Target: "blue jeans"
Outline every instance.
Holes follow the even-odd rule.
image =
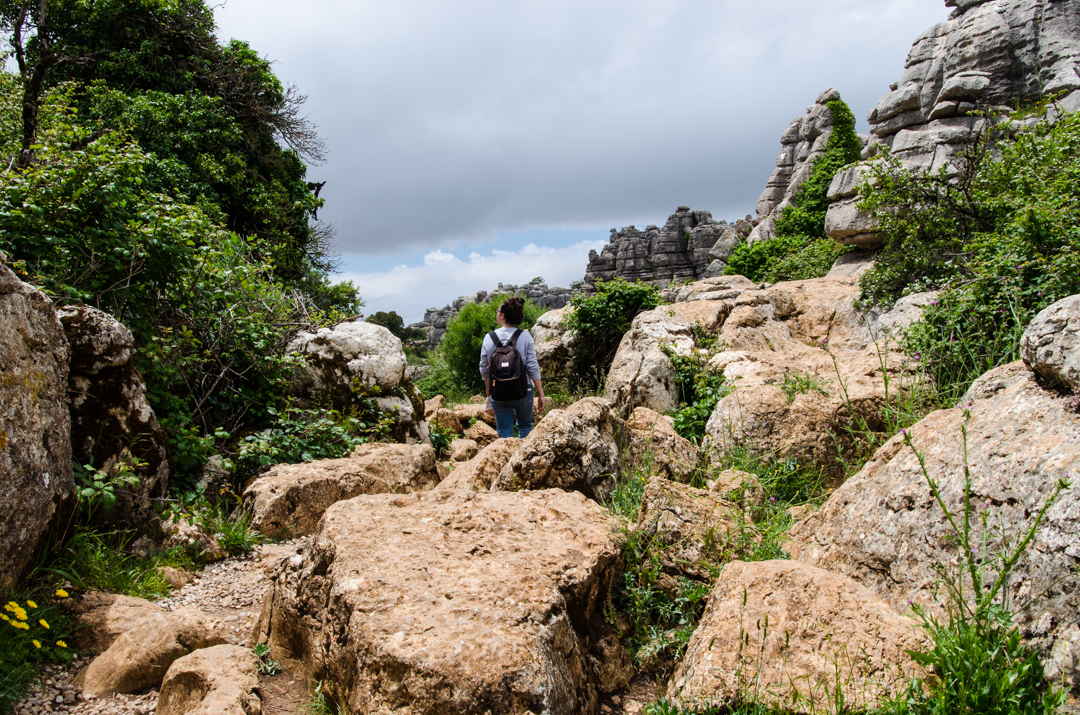
[[[499,438],[513,437],[516,421],[519,438],[526,438],[532,429],[534,405],[533,401],[534,389],[530,384],[526,396],[518,400],[506,402],[492,400],[492,405],[495,413],[496,429]]]

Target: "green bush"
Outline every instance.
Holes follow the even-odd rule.
[[[508,295],[492,295],[483,303],[467,303],[449,323],[440,346],[439,352],[453,378],[453,386],[469,394],[485,394],[484,386],[479,371],[480,352],[484,337],[487,333],[499,327],[495,317],[499,307]],[[519,327],[528,331],[545,310],[525,299],[523,321]]]
[[[697,351],[685,356],[677,353],[665,344],[662,348],[675,368],[680,407],[671,413],[676,431],[683,437],[700,445],[704,437],[707,424],[717,403],[730,392],[730,386],[726,385],[722,374],[710,371],[705,368],[707,361],[706,356]]]
[[[66,640],[70,636],[69,615],[59,607],[59,602],[69,596],[61,589],[53,592],[30,593],[0,593],[0,712],[6,712],[26,693],[36,676],[37,670],[42,664],[71,662],[72,654]]]
[[[725,273],[729,275],[743,275],[751,280],[772,282],[813,278],[825,275],[838,257],[852,249],[841,246],[824,235],[824,221],[829,205],[828,188],[838,170],[860,159],[861,147],[855,128],[854,116],[841,98],[828,102],[834,124],[824,152],[814,163],[810,176],[798,189],[790,205],[784,208],[776,222],[774,238],[752,244],[745,243],[737,247],[730,258]]]
[[[992,367],[1018,358],[1019,336],[1034,315],[1055,301],[1080,292],[1080,158],[1080,115],[1070,114],[1052,124],[1043,122],[1011,138],[995,130],[983,135],[959,157],[951,171],[944,169],[935,174],[907,171],[889,155],[873,162],[873,184],[863,187],[863,206],[875,212],[886,243],[874,266],[860,281],[864,302],[888,305],[905,294],[934,289],[942,291],[936,303],[926,308],[922,320],[911,328],[904,346],[908,354],[919,356],[946,404],[955,404],[975,378]]]
[[[654,286],[640,282],[632,284],[620,278],[609,281],[597,281],[594,286],[596,292],[590,295],[579,293],[572,298],[573,311],[565,319],[566,327],[578,333],[578,345],[575,351],[575,377],[580,383],[595,384],[600,382],[610,366],[623,334],[629,329],[635,316],[644,311],[655,308],[662,302],[659,292]]]

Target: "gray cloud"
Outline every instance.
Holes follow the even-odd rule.
[[[772,168],[780,132],[828,85],[838,88],[860,119],[900,74],[906,53],[916,35],[948,14],[942,0],[665,0],[437,1],[229,0],[217,13],[222,36],[244,39],[275,62],[278,75],[307,93],[310,116],[328,142],[329,160],[309,172],[312,180],[326,180],[324,218],[336,224],[341,252],[378,255],[463,241],[479,244],[502,231],[538,226],[619,227],[641,217],[659,224],[679,203],[712,210],[719,219],[749,214]]]

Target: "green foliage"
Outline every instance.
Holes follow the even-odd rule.
[[[887,156],[873,162],[873,181],[862,189],[864,207],[875,212],[886,244],[873,269],[860,279],[865,302],[888,304],[907,293],[940,288],[939,301],[925,310],[923,320],[910,330],[904,349],[920,356],[946,404],[954,404],[976,377],[992,367],[1018,358],[1018,337],[1035,313],[1059,299],[1080,292],[1080,131],[1080,115],[1069,114],[1052,124],[1043,122],[1012,137],[989,131],[957,158],[956,164],[935,174],[906,172],[896,159]]]
[[[649,284],[641,283],[631,284],[620,278],[609,281],[597,281],[594,286],[596,292],[590,295],[580,293],[573,296],[572,303],[574,310],[565,319],[566,327],[578,333],[578,346],[575,353],[575,374],[578,382],[597,383],[611,364],[622,336],[629,328],[634,317],[644,311],[657,307],[662,302],[658,290]]]
[[[76,461],[73,465],[73,474],[76,486],[76,496],[83,516],[87,522],[91,522],[98,511],[107,516],[114,508],[117,498],[117,488],[135,488],[141,483],[135,472],[141,465],[137,459],[133,458],[129,460],[119,460],[109,468],[96,468],[91,464],[79,465]]]
[[[529,281],[529,285],[544,285],[546,282],[543,277],[537,276],[539,277],[535,277]]]
[[[404,324],[403,318],[394,311],[387,312],[379,311],[367,317],[366,322],[372,323],[387,328],[394,335],[404,342],[408,340],[419,340],[425,338],[426,334],[422,329],[416,328],[406,328]]]
[[[280,412],[271,406],[266,411],[275,418],[274,424],[268,428],[245,437],[240,441],[231,460],[226,463],[226,468],[235,474],[237,488],[256,474],[276,464],[292,464],[322,459],[347,457],[357,445],[386,438],[392,427],[394,416],[379,411],[375,401],[380,391],[376,388],[368,393],[357,397],[345,412],[329,408],[304,409],[288,403]]]
[[[438,423],[430,423],[429,428],[430,440],[437,459],[441,459],[445,456],[449,454],[449,448],[451,444],[456,438],[457,434]]]
[[[485,390],[479,371],[480,353],[485,334],[499,327],[495,317],[499,307],[508,295],[492,295],[483,303],[467,303],[449,323],[439,349],[441,356],[453,377],[453,384],[468,394],[484,394]],[[525,299],[522,323],[518,327],[528,331],[545,310]]]
[[[955,515],[944,502],[937,480],[931,477],[909,434],[904,434],[904,444],[916,454],[923,476],[951,528],[960,562],[955,573],[938,566],[947,597],[947,621],[942,621],[918,606],[916,612],[933,641],[932,650],[911,655],[934,675],[927,682],[913,684],[901,709],[914,715],[943,715],[955,713],[985,713],[989,715],[1014,715],[1042,713],[1052,715],[1066,702],[1067,692],[1045,688],[1043,667],[1038,653],[1024,645],[1009,608],[1007,585],[1018,562],[1022,559],[1048,511],[1070,484],[1062,480],[1037,512],[1028,530],[1010,545],[1007,533],[992,541],[988,513],[976,514],[971,497],[972,482],[967,463],[967,422],[971,414],[966,412],[962,429],[964,440],[964,493],[962,511]],[[972,518],[981,518],[981,539],[976,537]]]
[[[662,590],[660,580],[662,565],[657,547],[644,532],[636,531],[628,533],[624,548],[624,553],[628,566],[615,600],[616,607],[630,622],[629,632],[622,634],[637,668],[661,676],[669,674],[682,656],[704,608],[712,584],[679,578],[673,592]]]
[[[798,189],[790,205],[784,208],[776,222],[774,238],[751,245],[745,243],[737,247],[730,258],[725,273],[743,275],[752,280],[773,282],[813,278],[825,275],[838,257],[849,250],[824,236],[824,221],[829,205],[828,188],[838,169],[860,159],[861,146],[855,130],[855,118],[843,99],[836,99],[828,102],[834,124],[823,154],[815,160],[810,176]]]
[[[822,379],[815,375],[806,373],[785,372],[779,388],[784,392],[788,403],[792,403],[797,395],[815,392],[824,396],[828,396],[829,392],[825,387],[832,380]]]
[[[264,643],[257,643],[253,648],[253,652],[259,660],[258,667],[258,672],[262,675],[266,675],[271,676],[276,675],[282,671],[282,667],[280,663],[270,657],[270,648],[268,644]]]
[[[455,373],[446,358],[445,353],[441,348],[430,353],[428,360],[428,372],[415,383],[425,399],[430,399],[438,395],[443,395],[449,403],[455,404],[466,402],[473,393],[469,388],[458,383]],[[479,359],[479,349],[476,358],[476,368],[478,373]],[[484,392],[482,387],[479,392]]]
[[[80,527],[63,545],[59,553],[55,554],[43,572],[57,575],[84,590],[101,590],[154,600],[168,595],[172,587],[157,568],[165,566],[184,569],[191,569],[192,563],[180,548],[146,554],[132,550],[134,535],[130,532],[100,532]]]
[[[726,385],[723,375],[706,369],[708,355],[696,350],[692,351],[687,355],[678,354],[670,345],[662,345],[661,349],[665,352],[675,369],[680,405],[672,414],[676,431],[682,436],[698,445],[703,440],[706,426],[717,403],[730,392],[730,386]],[[703,342],[715,346],[716,338],[710,335],[708,340],[696,341],[699,345]]]
[[[0,646],[0,711],[7,711],[26,693],[36,676],[38,668],[49,662],[67,663],[72,657],[65,639],[70,635],[69,622],[71,617],[59,607],[59,601],[66,597],[66,592],[58,590],[53,593],[46,592],[25,594],[12,593],[0,594]]]

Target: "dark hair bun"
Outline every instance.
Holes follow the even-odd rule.
[[[518,296],[511,296],[502,303],[500,309],[507,323],[517,326],[522,322],[523,318],[524,300]]]

